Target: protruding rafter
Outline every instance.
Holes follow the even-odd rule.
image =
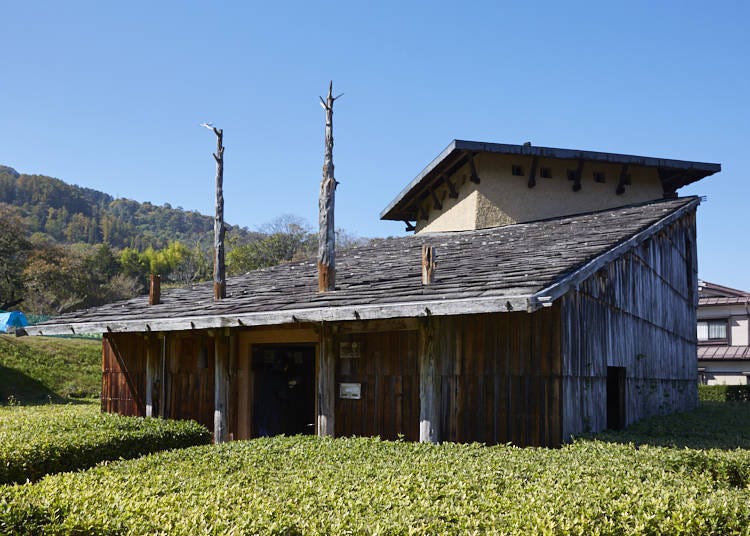
[[[536,184],[536,177],[538,161],[538,157],[534,156],[531,165],[528,180],[528,188],[533,188]]]
[[[620,173],[618,183],[616,190],[616,195],[622,195],[625,191],[625,187],[628,182],[628,168],[629,168],[628,164],[623,164]]]
[[[575,170],[574,183],[572,189],[575,193],[581,189],[581,182],[583,170],[585,162],[583,159],[579,159],[577,169]]]

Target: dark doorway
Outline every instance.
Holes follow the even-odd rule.
[[[625,427],[626,423],[626,399],[625,395],[626,379],[626,367],[607,367],[607,429],[621,429]]]
[[[254,436],[271,436],[281,434],[291,435],[300,434],[311,434],[315,432],[315,347],[308,345],[253,345],[252,362],[254,377]]]

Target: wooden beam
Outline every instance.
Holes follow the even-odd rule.
[[[405,231],[407,232],[411,232],[416,230],[416,226],[409,221],[407,220],[403,220],[404,223],[406,227],[405,226]]]
[[[528,188],[533,188],[536,184],[536,176],[538,161],[538,157],[534,156],[531,165],[528,180]]]
[[[159,414],[158,399],[160,394],[154,392],[154,388],[158,384],[159,372],[159,363],[158,354],[154,348],[154,340],[146,336],[146,390],[145,417],[154,417]]]
[[[320,334],[319,351],[319,362],[317,380],[317,435],[322,437],[335,435],[335,346],[333,333],[330,325],[323,324]]]
[[[424,207],[420,205],[418,208],[418,219],[428,220],[429,215],[425,208]]]
[[[432,188],[430,188],[430,193],[433,199],[433,205],[436,210],[441,210],[443,207],[442,203],[437,196],[436,191]]]
[[[445,176],[444,179],[445,182],[448,187],[449,193],[448,192],[448,197],[453,199],[458,198],[458,193],[456,189],[455,185],[450,179],[448,176]]]
[[[618,183],[616,190],[616,195],[622,195],[625,191],[625,187],[628,180],[628,168],[629,168],[628,164],[623,164],[620,173]]]
[[[215,379],[214,392],[214,443],[224,443],[227,439],[228,382],[229,348],[226,338],[221,332],[217,332],[214,337],[214,375]]]
[[[468,161],[470,169],[470,175],[469,179],[472,183],[479,184],[481,180],[477,174],[473,153],[466,153],[468,156]]]
[[[435,319],[429,316],[422,322],[419,332],[419,352],[418,361],[419,365],[420,411],[420,422],[419,441],[424,442],[438,443],[440,439],[440,403],[439,396],[440,392],[435,340]]]
[[[582,159],[578,161],[578,166],[575,172],[574,181],[574,185],[573,183],[572,189],[575,193],[581,189],[581,180],[585,161]]]
[[[432,299],[389,304],[363,304],[337,307],[327,306],[313,308],[249,313],[199,316],[193,317],[148,319],[100,321],[76,324],[76,333],[131,332],[145,332],[147,323],[155,330],[168,332],[195,329],[208,329],[220,327],[245,327],[293,324],[292,315],[300,322],[316,323],[325,322],[354,321],[356,310],[361,320],[368,320],[424,316],[426,307],[436,316],[445,315],[472,314],[526,310],[529,305],[530,294],[466,298],[447,300]],[[57,335],[70,333],[70,324],[30,326],[27,330],[32,335]]]
[[[435,260],[435,252],[433,246],[422,245],[422,252],[421,262],[422,272],[422,285],[428,285],[434,282],[434,273],[436,265]]]

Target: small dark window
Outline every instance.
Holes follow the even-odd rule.
[[[572,181],[576,180],[576,176],[577,174],[576,170],[570,169],[568,169],[567,172],[567,179]]]
[[[517,176],[524,176],[524,174],[522,166],[518,165],[512,165],[512,175]]]
[[[595,182],[600,183],[604,183],[605,181],[605,176],[604,172],[600,172],[596,171],[593,174],[593,178]]]
[[[545,178],[552,178],[552,175],[551,168],[547,167],[541,167],[540,170],[540,177]]]

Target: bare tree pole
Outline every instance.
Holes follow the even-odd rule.
[[[226,285],[225,262],[224,239],[225,234],[224,215],[223,178],[224,148],[223,143],[223,129],[218,129],[210,123],[204,123],[200,125],[213,131],[217,138],[217,152],[212,154],[216,162],[216,194],[214,228],[214,268],[213,272],[214,286],[214,300],[220,300],[226,297]]]
[[[338,183],[334,178],[333,149],[333,106],[336,99],[340,98],[343,94],[333,97],[331,80],[329,87],[329,92],[326,100],[320,97],[321,105],[326,112],[325,135],[325,153],[319,199],[319,237],[318,260],[318,292],[335,291],[335,237],[334,214],[335,190]]]

